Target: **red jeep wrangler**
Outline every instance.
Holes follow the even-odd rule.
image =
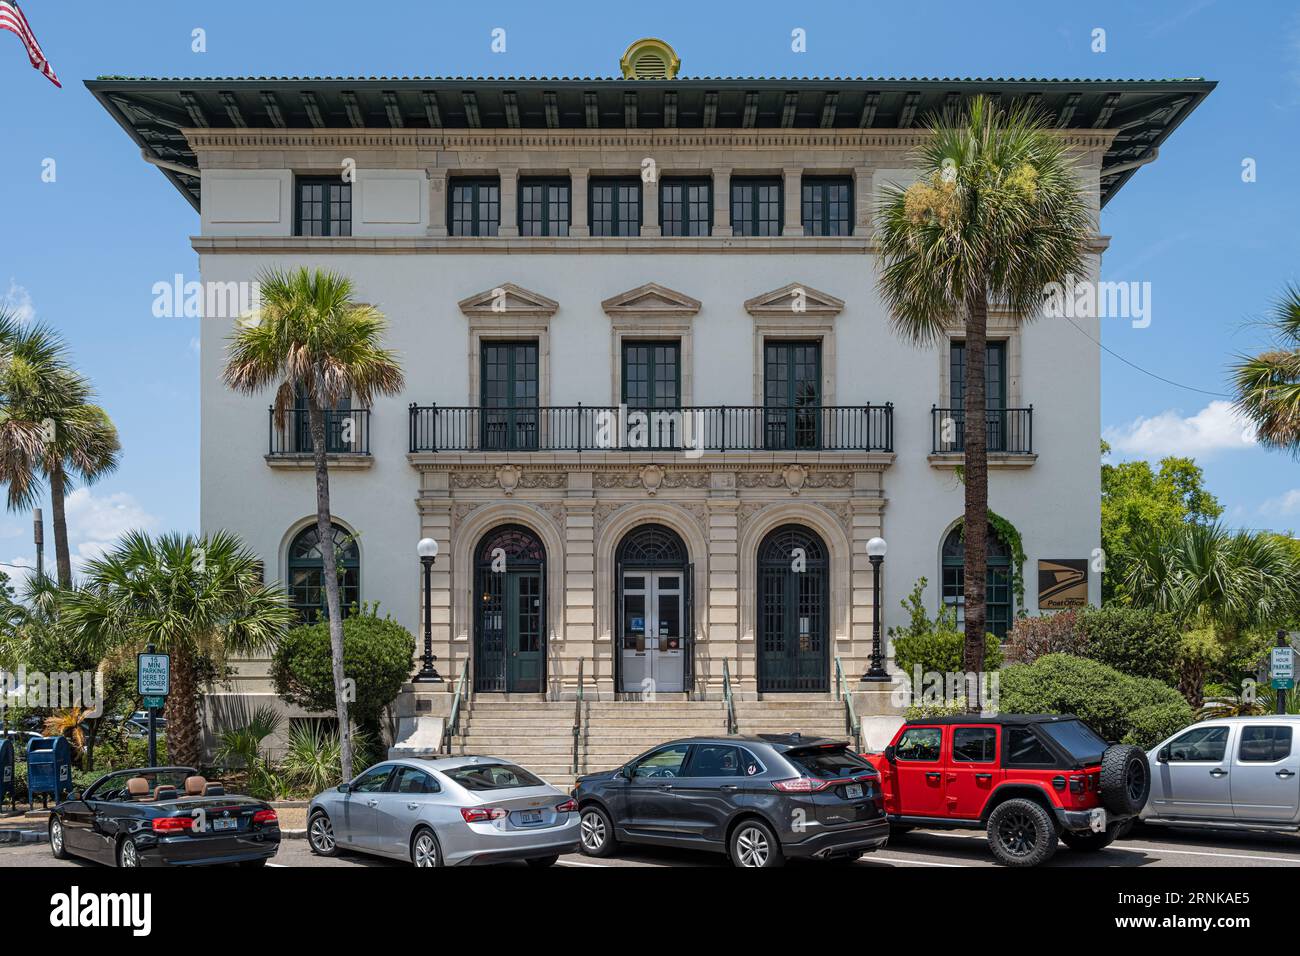
[[[1112,843],[1144,807],[1151,786],[1150,768],[1142,749],[1125,745],[1110,746],[1080,719],[1069,715],[1005,715],[994,717],[949,717],[905,722],[882,754],[863,754],[881,774],[886,810],[895,834],[913,828],[985,828],[993,855],[1004,866],[1035,866],[1048,860],[1056,851],[1058,837],[1074,851],[1096,851]]]

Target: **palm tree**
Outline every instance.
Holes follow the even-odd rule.
[[[964,518],[965,669],[982,672],[984,655],[988,493],[985,368],[989,303],[1000,303],[1022,320],[1031,319],[1044,301],[1050,283],[1064,284],[1069,276],[1083,276],[1085,244],[1096,228],[1082,181],[1063,138],[1024,106],[1005,111],[986,98],[977,96],[963,113],[947,111],[929,126],[928,136],[914,157],[921,176],[911,187],[885,186],[876,215],[881,255],[880,289],[896,333],[918,345],[934,344],[948,328],[962,327],[965,341]],[[980,707],[977,693],[969,704],[974,711]]]
[[[7,505],[12,510],[24,510],[37,504],[42,494],[42,478],[48,479],[58,584],[65,589],[72,585],[71,566],[64,501],[78,478],[88,484],[117,468],[120,445],[117,432],[104,410],[93,403],[94,393],[88,381],[71,367],[62,339],[45,325],[25,325],[12,314],[0,310],[0,478],[7,486]]]
[[[1230,530],[1220,524],[1191,522],[1163,534],[1133,540],[1126,558],[1127,572],[1123,583],[1135,606],[1146,606],[1172,614],[1183,629],[1213,628],[1220,637],[1230,639],[1246,631],[1270,627],[1293,616],[1300,605],[1300,561],[1279,536]]]
[[[1259,443],[1267,448],[1286,450],[1300,456],[1300,285],[1290,284],[1276,301],[1267,320],[1275,339],[1273,348],[1256,356],[1240,355],[1231,370],[1236,396],[1235,406],[1254,426]]]
[[[386,324],[379,310],[355,301],[353,281],[336,273],[302,268],[292,272],[270,270],[259,275],[262,303],[259,312],[242,323],[232,340],[223,379],[232,389],[251,394],[275,386],[274,411],[277,428],[284,428],[287,412],[300,397],[306,403],[315,465],[317,522],[323,569],[336,568],[336,552],[330,502],[325,414],[346,398],[367,407],[376,394],[391,395],[401,390],[404,378],[395,353],[380,346]],[[353,749],[343,671],[343,636],[338,574],[324,573],[337,713],[341,733],[343,779],[351,779]]]
[[[62,622],[88,648],[100,655],[127,647],[139,651],[149,644],[171,656],[172,687],[166,705],[169,758],[181,765],[196,765],[200,757],[200,733],[197,715],[198,665],[203,657],[219,663],[231,654],[267,650],[291,624],[293,615],[282,589],[263,583],[262,563],[236,536],[223,531],[206,538],[172,533],[153,538],[144,532],[130,532],[108,554],[87,563],[83,588],[65,593]]]

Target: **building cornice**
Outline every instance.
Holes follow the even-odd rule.
[[[755,254],[878,255],[880,245],[868,237],[646,237],[624,238],[558,237],[486,237],[464,238],[418,236],[332,237],[264,236],[191,236],[191,246],[197,254],[276,255],[441,254],[490,255],[547,254],[587,255],[614,254]],[[1099,255],[1109,246],[1110,236],[1096,236],[1088,241],[1086,252]]]
[[[544,130],[512,129],[303,129],[185,128],[180,131],[204,167],[204,153],[249,150],[279,150],[380,149],[442,151],[489,150],[586,150],[599,151],[620,150],[654,151],[740,149],[911,150],[923,144],[928,137],[925,131],[877,129],[566,129]],[[1064,129],[1057,131],[1066,144],[1083,151],[1108,149],[1118,130],[1086,130]]]

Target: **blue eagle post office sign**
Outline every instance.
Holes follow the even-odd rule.
[[[137,655],[138,694],[145,697],[166,697],[170,691],[170,658],[169,654],[149,653],[142,653]]]

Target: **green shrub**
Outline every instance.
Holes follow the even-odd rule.
[[[1130,727],[1121,742],[1134,745],[1146,750],[1168,738],[1198,718],[1187,703],[1181,698],[1175,702],[1164,702],[1140,708],[1131,713],[1129,719]]]
[[[911,704],[904,709],[904,720],[911,721],[929,719],[940,717],[959,716],[967,713],[967,703],[965,697],[949,702],[939,701],[930,703],[924,702]]]
[[[1096,661],[1066,654],[1051,654],[1040,657],[1032,663],[1012,665],[1003,670],[1001,676],[999,710],[1004,713],[1034,713],[1075,714],[1110,741],[1122,741],[1133,735],[1149,735],[1153,724],[1177,723],[1180,727],[1193,722],[1193,710],[1177,691],[1156,680],[1130,676]],[[1163,707],[1163,715],[1142,714],[1143,727],[1137,726],[1135,719],[1139,711]]]
[[[341,765],[341,740],[337,730],[327,730],[316,721],[298,723],[292,726],[288,738],[288,746],[281,765],[284,776],[290,783],[312,795],[319,793],[342,782]],[[353,744],[358,755],[357,766],[363,767],[368,764],[360,755],[371,750],[365,734],[353,734]]]
[[[893,640],[895,662],[911,679],[918,664],[923,673],[965,673],[964,654],[964,633],[950,630],[938,630],[923,633],[898,635]],[[1003,658],[1001,645],[995,635],[989,633],[986,637],[984,671],[989,672],[999,669],[1002,665]]]
[[[1038,616],[1018,618],[1012,625],[1005,647],[1007,663],[1031,663],[1039,657],[1053,653],[1062,653],[1085,656],[1081,633],[1078,628],[1079,610],[1072,609]]]
[[[1101,608],[1088,608],[1079,615],[1078,626],[1086,649],[1083,655],[1131,676],[1151,678],[1172,686],[1177,683],[1181,634],[1171,616],[1145,608],[1109,606]]]
[[[413,671],[415,640],[411,633],[394,621],[363,613],[350,616],[343,621],[344,643],[344,675],[354,682],[355,696],[349,711],[371,741],[380,741],[380,716],[383,710],[398,694]],[[281,640],[273,656],[271,675],[276,692],[288,702],[312,711],[334,713],[336,708],[328,623],[323,621],[316,624],[294,628]]]

